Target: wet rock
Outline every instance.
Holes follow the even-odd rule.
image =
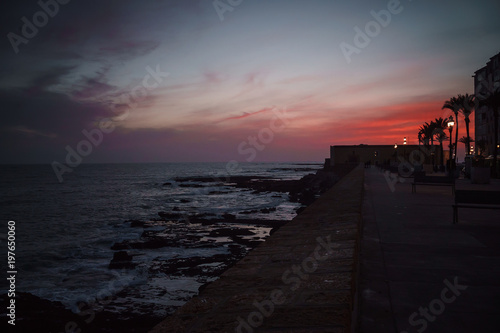
[[[258,213],[258,210],[252,210],[248,211],[243,211],[238,213],[240,214],[244,214],[248,215],[249,214],[253,214]]]
[[[132,220],[130,221],[131,225],[129,226],[134,227],[144,227],[146,223],[146,222],[138,220]]]
[[[233,228],[219,228],[221,229],[216,229],[211,231],[209,234],[210,237],[230,237],[238,235],[255,235],[255,233],[247,229]]]
[[[227,191],[211,191],[207,193],[209,194],[207,195],[218,195],[231,193]]]
[[[113,258],[110,263],[108,267],[111,269],[133,269],[138,264],[132,263],[133,256],[129,255],[128,252],[124,251],[117,251],[119,252],[115,252]]]
[[[158,212],[158,216],[164,219],[171,220],[177,220],[181,218],[182,216],[182,214],[178,213],[165,212],[161,211],[162,212]]]
[[[78,306],[82,311],[78,315],[65,308],[62,303],[43,299],[28,293],[20,292],[16,292],[16,303],[18,310],[16,321],[15,330],[12,330],[13,326],[7,323],[5,310],[0,311],[3,319],[0,328],[2,332],[82,332],[104,333],[119,332],[142,333],[147,332],[164,317],[155,317],[152,313],[147,315],[121,311],[119,312],[113,311],[111,304],[110,311],[105,310],[111,300],[107,299],[97,306],[93,303],[79,302]],[[9,301],[6,293],[0,296],[0,303],[4,309],[6,308]]]
[[[232,214],[226,213],[222,215],[223,219],[226,220],[230,221],[235,220],[236,220],[236,216]]]
[[[203,188],[204,186],[200,184],[180,184],[179,187],[190,188]]]
[[[113,250],[117,250],[140,249],[155,249],[170,246],[178,246],[178,243],[169,239],[161,237],[152,237],[147,239],[141,238],[140,240],[128,241],[119,242],[114,244],[111,248]]]
[[[276,208],[272,207],[273,208],[266,208],[260,209],[260,212],[266,214],[270,214],[268,213],[276,211]]]

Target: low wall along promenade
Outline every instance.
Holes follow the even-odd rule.
[[[214,282],[208,285],[201,293],[155,327],[151,332],[346,332],[351,332],[356,321],[354,317],[358,268],[357,254],[358,250],[363,196],[364,168],[357,167],[290,222],[282,227]]]

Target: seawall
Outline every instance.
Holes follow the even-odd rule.
[[[207,286],[201,293],[156,326],[150,331],[155,333],[162,332],[353,332],[356,321],[356,291],[358,271],[358,253],[363,195],[364,171],[363,167],[356,167],[300,214],[280,229],[231,268],[222,274],[220,278]]]

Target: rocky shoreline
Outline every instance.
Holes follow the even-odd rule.
[[[173,278],[192,278],[201,284],[201,289],[246,255],[249,251],[267,238],[275,230],[289,221],[247,218],[256,213],[271,213],[274,208],[268,208],[257,211],[242,211],[237,214],[226,213],[221,216],[190,214],[181,211],[175,206],[170,212],[158,212],[158,218],[147,221],[134,220],[125,222],[132,228],[142,228],[143,232],[138,239],[116,242],[111,249],[115,251],[109,265],[110,270],[124,270],[135,269],[138,264],[135,259],[144,250],[167,248],[186,248],[196,249],[225,248],[225,252],[207,256],[201,255],[184,258],[155,258],[148,267],[148,275],[157,277],[166,276]],[[60,302],[51,302],[26,293],[17,294],[19,313],[17,329],[23,331],[54,332],[77,331],[86,332],[146,332],[167,315],[173,312],[176,307],[164,310],[164,316],[159,316],[153,311],[144,311],[139,314],[128,311],[123,312],[124,304],[118,303],[117,299],[131,299],[143,297],[138,289],[129,286],[112,297],[89,304],[83,303],[79,305],[81,312],[76,314],[66,309]],[[299,180],[279,180],[266,177],[249,177],[245,176],[229,177],[221,180],[225,186],[250,189],[258,193],[265,192],[275,192],[288,193],[290,201],[303,205],[296,211],[298,213],[336,183],[349,169],[331,172],[320,171],[306,176]],[[174,179],[178,186],[199,186],[204,183],[214,183],[214,178],[191,177]],[[4,294],[0,299],[2,303],[7,302],[7,298]],[[194,295],[186,295],[186,301]],[[163,186],[172,186],[171,182]]]

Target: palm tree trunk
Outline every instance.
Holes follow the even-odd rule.
[[[455,162],[457,161],[457,157],[458,139],[458,112],[455,112],[455,118],[456,122],[455,126],[456,130],[455,139],[455,150],[454,155],[455,153]]]
[[[465,119],[466,129],[467,140],[466,145],[467,150],[465,151],[466,155],[470,153],[470,143],[469,128],[470,120],[467,116]]]
[[[435,159],[434,148],[433,141],[433,137],[432,135],[430,140],[431,142],[431,163],[434,169],[435,163]]]
[[[440,158],[440,162],[441,166],[444,166],[444,158],[443,154],[444,156],[443,144],[443,140],[440,140],[440,154],[441,154]]]

